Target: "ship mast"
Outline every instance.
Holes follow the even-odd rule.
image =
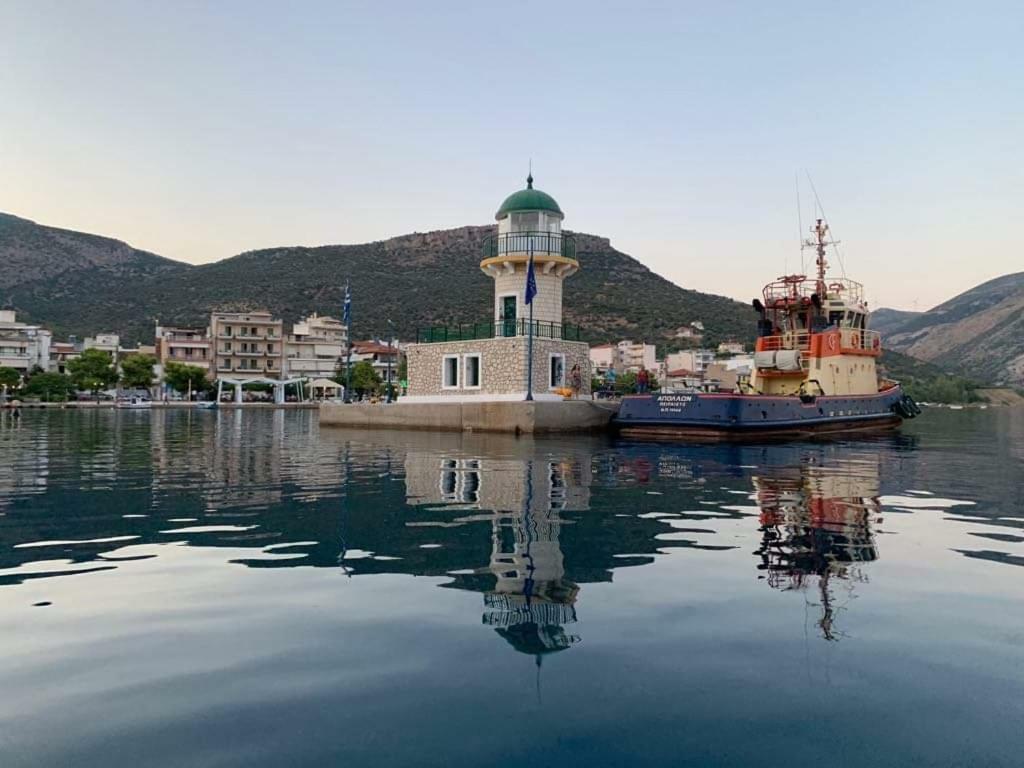
[[[825,257],[827,245],[835,245],[840,241],[831,241],[826,239],[830,229],[823,219],[818,218],[815,225],[810,231],[816,236],[812,239],[806,239],[803,245],[807,248],[814,248],[817,254],[816,263],[817,269],[816,292],[820,297],[824,298],[826,291],[825,277],[828,264]]]

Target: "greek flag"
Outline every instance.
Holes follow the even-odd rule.
[[[537,287],[534,269],[534,262],[531,248],[529,264],[528,265],[526,288],[525,293],[525,303],[528,305],[532,304],[533,300],[537,293]]]
[[[343,322],[346,327],[351,324],[351,295],[349,285],[346,283],[343,310]]]

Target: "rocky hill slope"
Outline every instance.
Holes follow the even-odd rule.
[[[905,313],[893,323],[888,323],[886,345],[891,348],[983,382],[1016,386],[1024,385],[1024,271],[994,279],[969,290],[924,313]]]
[[[368,244],[273,248],[244,253],[212,264],[192,266],[136,250],[116,240],[50,228],[10,216],[0,217],[0,258],[13,267],[0,282],[0,304],[14,307],[24,318],[50,326],[58,336],[114,331],[131,341],[152,341],[154,322],[205,326],[211,309],[267,309],[290,322],[310,311],[340,315],[345,281],[352,283],[354,336],[386,335],[390,318],[400,338],[412,339],[420,326],[490,320],[493,283],[478,268],[482,243],[494,227],[471,227],[407,235]],[[607,238],[576,233],[581,272],[566,282],[564,301],[565,321],[584,326],[586,339],[597,343],[631,337],[657,343],[663,350],[681,345],[676,330],[698,319],[706,325],[708,343],[731,338],[751,340],[755,317],[749,306],[724,297],[683,289],[654,273],[633,258],[613,248]]]

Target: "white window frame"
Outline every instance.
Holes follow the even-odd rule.
[[[460,388],[461,384],[460,376],[461,372],[461,365],[460,356],[456,354],[443,355],[442,364],[442,369],[441,388],[444,390],[456,390]],[[446,384],[448,370],[449,360],[455,360],[455,364],[454,368],[456,380],[454,384]]]
[[[549,391],[566,387],[567,373],[565,369],[566,362],[564,353],[549,353],[549,362],[547,372],[547,378]],[[556,357],[561,359],[561,382],[556,384],[551,384],[552,363]]]
[[[482,387],[483,374],[482,363],[482,354],[478,352],[467,353],[462,356],[462,364],[463,368],[462,375],[462,388],[469,390],[480,390]],[[475,358],[477,361],[477,384],[473,385],[469,384],[468,369],[467,363],[470,358]]]

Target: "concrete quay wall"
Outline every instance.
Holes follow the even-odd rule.
[[[386,428],[449,431],[494,432],[522,434],[601,431],[607,428],[617,409],[616,405],[588,400],[569,400],[565,401],[513,401],[373,404],[365,403],[342,404],[332,403],[320,404],[320,425],[375,429]]]

